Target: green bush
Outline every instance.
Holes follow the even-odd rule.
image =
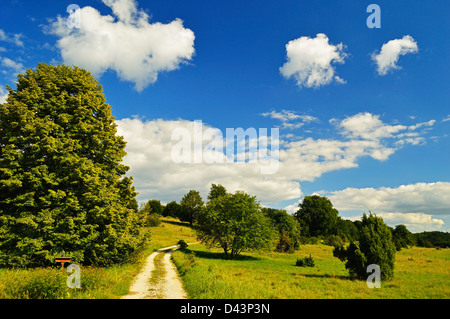
[[[324,241],[325,244],[331,246],[339,246],[344,244],[344,242],[342,238],[336,235],[330,235],[326,237]]]
[[[294,245],[287,233],[283,230],[280,232],[282,232],[278,243],[276,247],[276,251],[281,252],[289,253],[293,253],[295,249]]]
[[[179,240],[177,244],[181,250],[183,250],[187,248],[188,246],[188,244],[183,240]]]
[[[315,244],[319,243],[319,240],[321,240],[317,237],[313,237],[301,236],[300,239],[300,243],[303,244]]]
[[[314,267],[315,265],[314,259],[311,256],[307,257],[306,257],[302,259],[297,259],[296,266],[305,267]]]
[[[367,266],[371,264],[375,264],[379,266],[381,270],[381,280],[388,280],[393,279],[396,248],[392,239],[392,235],[390,230],[381,217],[371,214],[369,215],[363,214],[362,223],[359,232],[359,243],[352,243],[345,249],[341,244],[334,247],[333,255],[341,260],[346,262],[345,266],[349,271],[350,276],[353,278],[363,279],[367,278]]]
[[[160,225],[161,223],[161,219],[160,221],[161,215],[157,214],[149,214],[147,218],[147,223],[149,227],[156,227]]]

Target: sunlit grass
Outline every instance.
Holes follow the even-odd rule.
[[[450,249],[410,248],[397,253],[396,267],[394,280],[382,283],[381,289],[369,289],[364,281],[350,280],[344,264],[332,255],[332,247],[319,244],[317,245],[302,245],[300,250],[293,254],[284,254],[273,252],[249,252],[235,260],[224,260],[220,250],[214,249],[210,250],[200,245],[190,246],[188,251],[195,256],[190,262],[196,266],[189,266],[185,252],[174,252],[173,257],[177,265],[181,269],[188,268],[181,273],[190,298],[247,298],[251,299],[272,298],[292,299],[325,298],[388,298],[392,299],[401,298],[450,298]],[[316,267],[299,267],[295,266],[296,259],[311,255],[314,259]]]
[[[221,249],[209,249],[202,245],[190,245],[185,252],[176,251],[172,256],[180,272],[189,298],[205,298],[209,299],[242,298],[256,299],[275,298],[289,299],[326,298],[429,298],[433,299],[450,298],[450,249],[421,248],[417,247],[402,250],[396,254],[395,275],[393,281],[383,282],[380,289],[369,289],[364,281],[350,280],[343,262],[332,256],[332,247],[320,244],[314,245],[303,245],[293,255],[267,251],[245,252],[234,260],[225,260]],[[66,287],[67,273],[58,267],[33,269],[0,269],[0,298],[70,298],[101,299],[119,298],[127,293],[133,279],[140,271],[147,256],[159,248],[175,245],[181,238],[186,242],[197,242],[196,234],[188,225],[173,218],[163,218],[160,226],[151,228],[152,237],[150,245],[136,256],[134,260],[123,264],[104,268],[88,267],[81,267],[81,289],[70,289]],[[296,260],[310,255],[314,258],[315,267],[295,267]]]
[[[69,289],[66,284],[69,274],[58,266],[46,268],[24,269],[0,269],[0,299],[70,299],[74,298],[87,299],[115,299],[127,294],[134,278],[140,271],[147,256],[151,254],[155,249],[175,245],[181,238],[187,242],[196,240],[193,230],[186,225],[173,218],[163,218],[160,226],[151,228],[151,242],[147,248],[135,255],[133,259],[125,263],[106,267],[85,267],[81,264],[81,289]]]

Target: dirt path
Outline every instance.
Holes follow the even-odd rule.
[[[122,299],[155,299],[159,298],[168,299],[186,299],[187,295],[183,287],[176,268],[170,259],[172,252],[179,248],[177,245],[173,246],[162,248],[151,254],[147,259],[141,272],[135,278],[131,286],[128,294],[122,297]],[[161,264],[158,264],[155,268],[155,257],[159,254],[164,254]],[[163,274],[163,278],[152,278],[152,273],[154,274],[158,271]]]

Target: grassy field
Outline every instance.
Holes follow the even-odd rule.
[[[143,265],[145,258],[158,248],[174,245],[182,238],[187,242],[196,240],[192,230],[184,224],[173,218],[164,218],[164,222],[158,227],[151,228],[152,237],[150,245],[143,251],[136,255],[133,261],[119,265],[115,265],[110,267],[85,267],[81,266],[81,289],[69,289],[66,285],[66,281],[69,275],[57,265],[53,268],[21,269],[0,269],[0,299],[32,299],[43,298],[56,299],[65,298],[70,299],[74,298],[91,299],[112,299],[119,298],[123,295],[127,294],[133,278],[138,274]]]
[[[189,298],[247,298],[251,299],[270,298],[297,299],[310,298],[391,298],[395,299],[412,298],[450,298],[450,249],[421,248],[415,247],[403,250],[396,255],[395,278],[389,282],[382,282],[381,289],[369,289],[364,281],[350,280],[343,262],[332,256],[332,247],[320,244],[315,245],[303,245],[293,255],[273,252],[245,252],[235,260],[224,260],[222,251],[215,249],[209,249],[202,245],[192,245],[185,251],[178,251],[173,254],[173,259],[180,272]],[[187,242],[196,242],[196,237],[193,231],[187,224],[171,218],[164,218],[160,226],[151,228],[152,236],[150,245],[132,262],[105,268],[81,267],[81,289],[68,289],[66,286],[67,272],[57,268],[33,269],[0,269],[0,298],[119,298],[127,293],[134,276],[139,272],[145,259],[150,253],[159,248],[174,245],[181,239]],[[295,267],[296,260],[310,255],[314,258],[315,267]]]
[[[202,245],[191,245],[185,252],[179,251],[175,252],[172,257],[182,276],[189,298],[247,298],[251,299],[272,298],[292,299],[325,298],[349,299],[360,298],[384,298],[397,299],[418,298],[433,299],[450,298],[450,249],[421,248],[415,247],[404,249],[396,254],[395,273],[394,280],[387,282],[381,282],[381,289],[369,289],[364,281],[350,280],[343,262],[333,256],[332,251],[333,247],[321,244],[314,245],[302,245],[300,249],[293,254],[286,254],[274,252],[245,252],[235,260],[225,260],[221,249],[209,249]],[[315,267],[299,267],[295,265],[297,259],[310,256],[314,257]]]

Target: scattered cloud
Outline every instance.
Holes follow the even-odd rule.
[[[341,121],[332,118],[329,122],[334,124],[341,130],[341,134],[351,139],[358,139],[375,142],[381,146],[381,139],[386,140],[383,145],[387,145],[389,140],[393,141],[390,147],[378,147],[372,155],[375,159],[383,160],[387,159],[395,150],[395,148],[407,144],[418,145],[426,143],[423,135],[434,125],[436,121],[432,120],[415,124],[410,126],[404,125],[393,125],[387,124],[380,120],[380,116],[365,112],[348,117]]]
[[[319,120],[315,117],[310,115],[303,114],[305,115],[300,115],[293,111],[285,110],[281,110],[280,112],[274,111],[264,113],[260,114],[265,117],[270,117],[270,118],[278,120],[282,122],[281,128],[295,129],[302,127],[306,123],[308,123]]]
[[[375,213],[380,212],[415,213],[424,213],[436,215],[443,215],[450,214],[450,182],[436,182],[434,183],[420,183],[404,185],[394,188],[385,187],[377,188],[347,188],[343,190],[332,192],[329,197],[337,208],[341,210],[357,210],[366,211],[370,210]]]
[[[24,36],[21,34],[16,34],[8,35],[4,30],[0,29],[0,41],[3,41],[15,44],[15,45],[20,47],[24,47],[24,44],[22,40],[20,39]]]
[[[389,73],[390,70],[401,69],[397,64],[400,56],[405,55],[411,53],[418,53],[418,46],[416,42],[410,35],[406,35],[401,39],[397,39],[391,40],[384,44],[383,45],[379,53],[375,52],[372,55],[372,59],[377,65],[377,70],[378,74],[383,76]]]
[[[160,72],[176,70],[181,64],[191,60],[195,52],[194,45],[195,35],[190,29],[184,28],[182,20],[178,19],[166,24],[157,22],[149,24],[149,16],[143,11],[138,9],[136,0],[102,0],[104,4],[112,9],[113,15],[101,15],[99,11],[89,6],[83,7],[76,13],[80,18],[80,28],[68,28],[66,18],[58,16],[44,31],[58,36],[57,46],[65,63],[77,65],[86,68],[96,76],[100,76],[108,70],[114,70],[122,80],[133,82],[137,91],[141,91],[150,84],[156,82]]]
[[[304,86],[310,88],[330,84],[333,80],[339,83],[345,83],[345,80],[335,75],[335,70],[333,65],[337,63],[343,63],[347,55],[344,51],[344,47],[342,43],[335,45],[329,43],[329,38],[324,34],[320,33],[314,38],[304,36],[291,41],[286,45],[287,61],[280,69],[281,74],[286,78],[294,77],[299,87]]]
[[[8,58],[1,58],[0,56],[1,64],[2,66],[12,70],[13,71],[17,74],[23,71],[24,71],[24,66],[22,63],[16,62]]]
[[[4,88],[0,86],[0,104],[2,104],[6,102],[6,99],[8,95],[8,92]]]
[[[416,232],[420,232],[425,230],[429,231],[434,230],[441,230],[445,223],[442,219],[435,218],[431,215],[422,213],[380,213],[379,216],[381,216],[388,225],[393,225],[393,226],[401,224],[405,225],[410,231]]]
[[[277,202],[281,198],[295,199],[301,196],[301,191],[299,183],[278,174],[266,175],[261,175],[261,167],[264,163],[207,163],[203,160],[199,163],[176,163],[172,160],[171,153],[178,141],[172,140],[172,133],[176,130],[185,130],[194,136],[194,122],[184,120],[168,121],[160,120],[144,121],[138,118],[117,120],[118,133],[123,136],[127,142],[126,150],[128,155],[124,158],[124,163],[131,167],[129,175],[134,177],[134,184],[139,194],[138,200],[157,198],[165,202],[179,199],[192,188],[200,191],[205,198],[212,183],[222,183],[229,191],[242,190],[257,195],[263,203]],[[220,156],[225,157],[224,153],[214,154],[215,150],[208,149],[205,145],[211,142],[210,133],[215,133],[217,129],[203,123],[203,158]]]
[[[447,116],[447,117],[442,120],[442,122],[446,122],[450,121],[450,115]]]
[[[343,190],[331,192],[328,197],[339,211],[358,211],[367,213],[370,211],[382,217],[390,225],[404,224],[410,229],[414,231],[418,231],[434,229],[438,230],[444,225],[444,221],[438,218],[433,218],[433,216],[439,216],[450,215],[450,183],[446,182],[436,182],[434,183],[420,183],[404,185],[394,188],[387,187],[373,188],[347,188]]]
[[[400,132],[417,133],[413,138],[421,137],[422,132],[408,132],[408,126],[403,125],[399,128],[393,128],[372,114],[361,117],[361,113],[340,121],[333,120],[334,127],[338,128],[335,138],[323,139],[308,138],[290,139],[282,137],[279,142],[279,165],[277,174],[261,175],[261,163],[207,163],[203,160],[199,163],[175,163],[171,157],[172,148],[179,142],[171,140],[172,132],[176,129],[188,130],[194,137],[194,121],[181,120],[167,121],[161,119],[148,121],[137,118],[118,120],[118,132],[127,140],[125,163],[131,167],[129,174],[134,177],[140,200],[159,198],[164,201],[177,200],[188,191],[187,186],[197,189],[206,196],[211,183],[221,183],[230,191],[241,189],[258,196],[263,204],[273,204],[300,198],[302,193],[300,183],[304,181],[313,181],[327,172],[358,167],[358,160],[364,157],[371,157],[376,160],[386,160],[400,148],[396,142],[407,138],[399,135]],[[376,138],[352,125],[354,119],[369,118],[377,124],[367,125],[374,132]],[[300,115],[290,111],[280,112],[269,112],[267,116],[287,121],[300,120]],[[215,134],[219,129],[203,123],[203,142],[202,147],[211,142],[210,136]],[[224,157],[225,153],[212,149],[204,149],[211,158]],[[313,117],[304,119],[313,121]]]

